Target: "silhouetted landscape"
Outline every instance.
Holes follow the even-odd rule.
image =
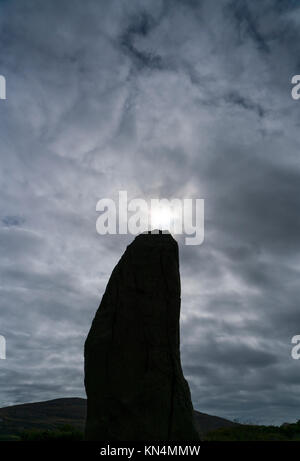
[[[278,426],[269,426],[244,424],[193,410],[189,386],[183,375],[180,354],[180,331],[179,322],[181,297],[178,246],[171,234],[140,234],[128,247],[113,271],[93,322],[85,344],[85,383],[88,399],[76,398],[65,398],[11,406],[0,409],[0,441],[79,441],[88,440],[117,441],[176,440],[227,441],[300,440],[300,422]]]
[[[74,441],[83,440],[86,411],[86,400],[81,398],[62,398],[48,401],[11,406],[0,409],[0,441],[54,441],[59,440]],[[280,426],[263,426],[239,424],[220,417],[209,415],[198,411],[194,411],[197,429],[202,440],[207,441],[232,441],[281,440],[300,440],[300,421],[296,424],[284,424]]]
[[[1,440],[22,439],[30,438],[30,435],[38,437],[56,435],[60,434],[68,436],[76,434],[78,438],[83,434],[86,414],[86,400],[81,398],[63,398],[42,402],[32,403],[6,407],[0,409],[0,434]],[[203,436],[209,432],[221,428],[227,428],[237,426],[237,424],[225,419],[195,411],[194,413],[197,429],[200,435]]]

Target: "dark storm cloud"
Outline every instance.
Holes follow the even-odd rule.
[[[237,31],[239,36],[245,35],[251,38],[255,43],[260,50],[267,53],[270,52],[269,47],[261,32],[260,32],[256,22],[251,11],[248,7],[247,3],[243,2],[240,0],[236,0],[230,2],[230,13],[232,13],[237,23]]]
[[[4,216],[2,219],[2,223],[6,226],[18,226],[24,224],[25,220],[25,219],[20,216]]]
[[[133,18],[132,22],[129,26],[121,38],[121,45],[125,51],[129,56],[138,69],[142,69],[143,67],[155,69],[162,69],[161,61],[161,57],[153,53],[155,52],[142,52],[138,50],[135,46],[134,42],[139,36],[146,37],[154,26],[158,24],[156,23],[152,17],[144,12],[141,12],[137,17]]]
[[[242,420],[278,423],[299,418],[299,363],[291,358],[291,337],[299,332],[299,227],[298,198],[300,194],[299,135],[299,104],[290,97],[292,75],[299,73],[298,53],[300,10],[297,1],[142,1],[71,1],[0,1],[0,71],[7,79],[7,101],[1,101],[0,241],[1,305],[0,333],[7,339],[7,361],[1,361],[1,405],[69,396],[84,396],[82,345],[112,269],[132,237],[96,235],[96,202],[103,197],[117,198],[118,190],[128,190],[128,197],[205,198],[205,242],[200,247],[187,247],[179,237],[182,284],[182,358],[185,373],[190,383],[195,407],[201,411]]]

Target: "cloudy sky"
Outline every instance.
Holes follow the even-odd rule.
[[[300,8],[297,0],[198,0],[49,0],[0,0],[0,73],[6,77],[8,99],[0,101],[1,168],[0,173],[0,314],[0,332],[7,340],[7,359],[0,361],[1,390],[0,406],[65,397],[84,396],[83,377],[83,344],[111,272],[133,236],[101,236],[96,233],[96,202],[103,197],[116,198],[119,190],[127,190],[129,197],[205,198],[205,241],[201,246],[190,247],[180,244],[182,294],[181,345],[183,368],[191,388],[194,407],[203,412],[250,422],[279,423],[300,419],[300,362],[291,358],[291,337],[300,333],[300,241],[299,200],[300,192],[299,125],[300,102],[291,98],[291,77],[299,73]]]

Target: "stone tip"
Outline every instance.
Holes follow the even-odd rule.
[[[156,230],[147,231],[143,232],[135,237],[134,241],[138,240],[139,241],[143,240],[144,241],[161,241],[169,242],[171,241],[177,243],[177,242],[172,235],[168,230],[154,229]]]
[[[160,229],[152,229],[154,230],[150,230],[142,232],[143,233],[139,235],[169,235],[170,235],[170,232],[168,230]]]
[[[132,242],[130,243],[128,247],[145,246],[158,247],[156,246],[163,247],[161,246],[167,247],[171,247],[178,252],[178,245],[177,240],[173,238],[170,232],[165,233],[161,232],[161,233],[146,232],[140,234],[136,236]]]

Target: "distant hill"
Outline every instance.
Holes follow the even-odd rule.
[[[24,430],[33,429],[52,430],[60,427],[64,425],[71,425],[78,429],[83,430],[85,417],[86,405],[86,400],[79,398],[63,398],[48,401],[11,406],[0,409],[0,435],[18,434]]]
[[[232,421],[219,417],[206,414],[195,410],[194,413],[197,428],[200,435],[206,435],[209,431],[214,431],[221,428],[226,428],[240,426],[240,424],[232,422]]]
[[[52,430],[57,429],[65,425],[70,425],[77,429],[83,431],[85,422],[86,404],[86,400],[81,398],[63,398],[48,401],[11,406],[0,409],[0,437],[11,435],[16,435],[25,430],[37,429],[44,430]],[[237,424],[225,419],[195,411],[195,416],[197,428],[200,434],[204,436],[207,432],[222,428],[226,428],[238,425]]]

